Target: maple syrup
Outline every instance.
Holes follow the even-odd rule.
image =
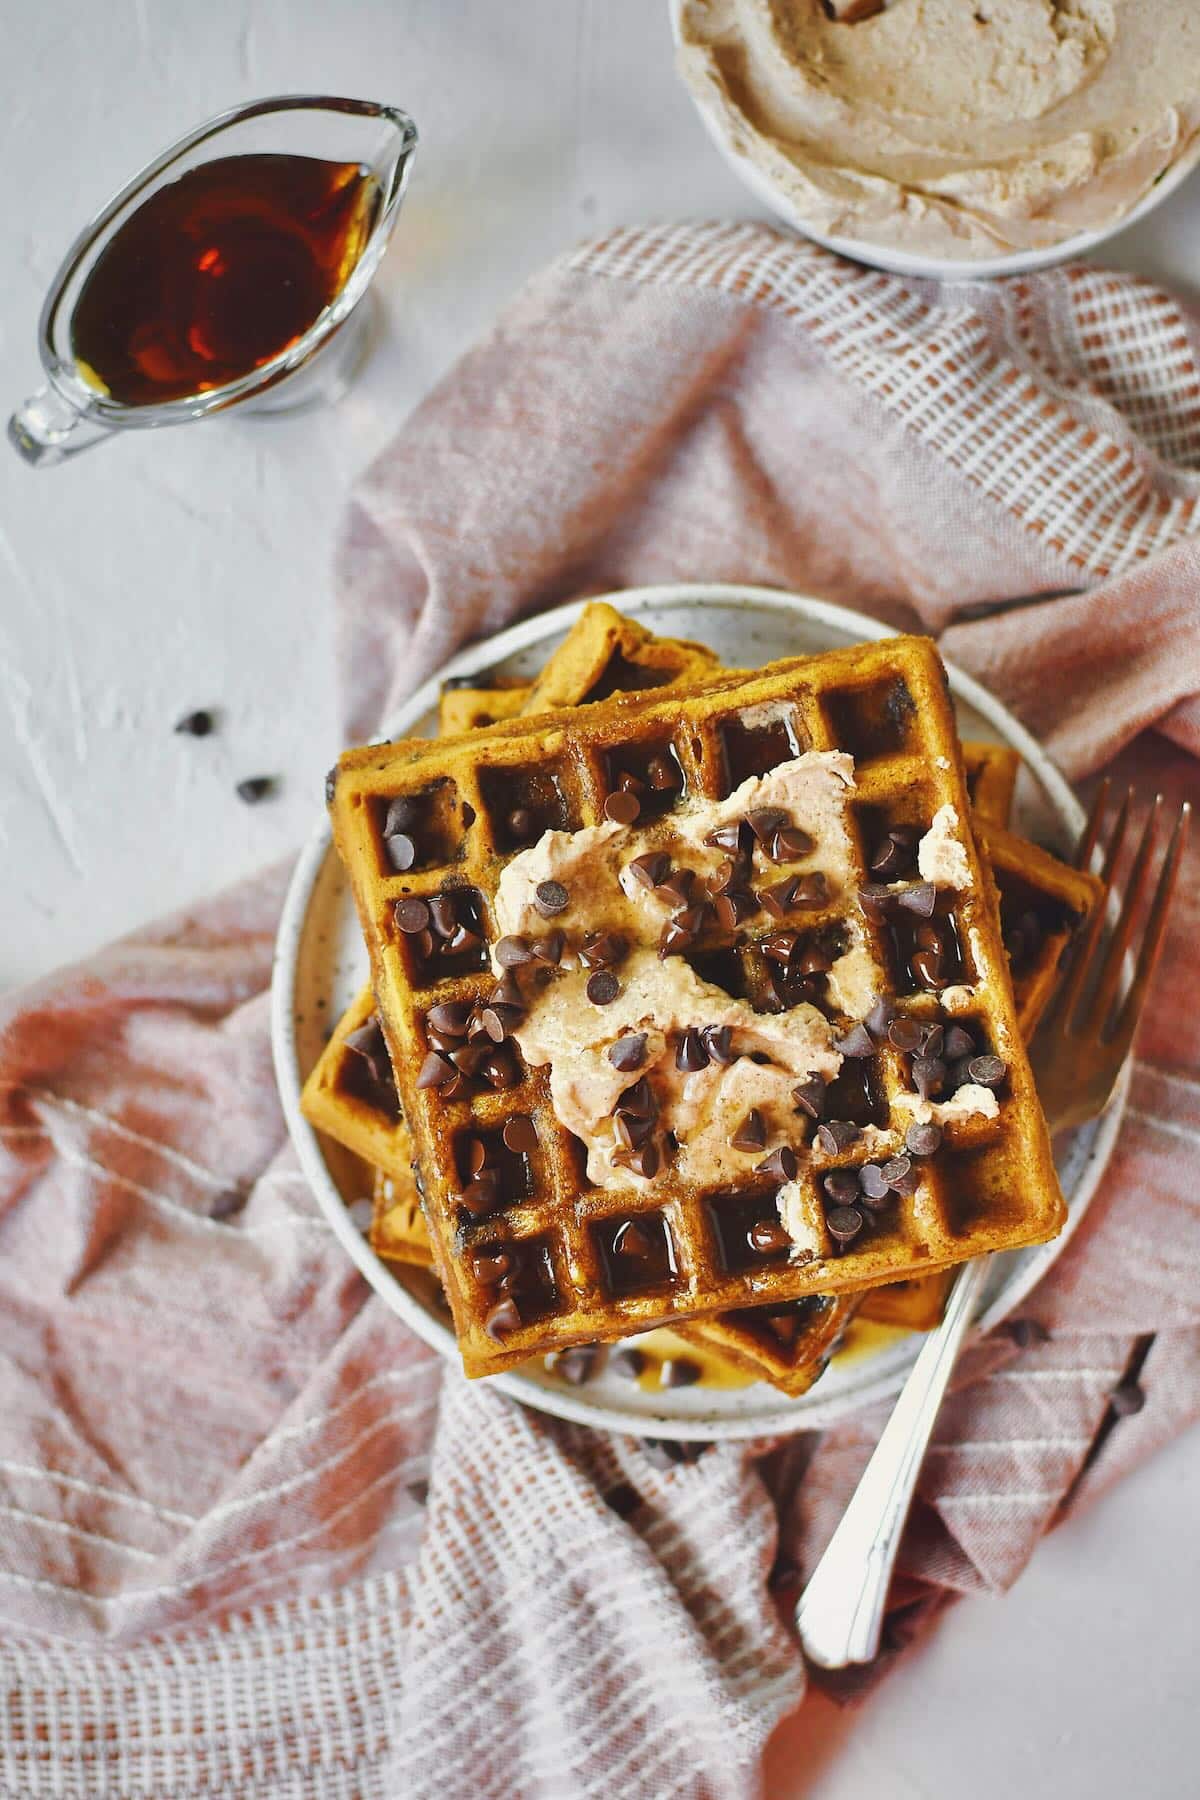
[[[298,341],[343,288],[369,238],[379,209],[380,185],[361,165],[286,154],[249,154],[210,160],[157,191],[122,224],[90,270],[70,321],[72,348],[84,378],[117,401],[133,407],[203,394],[249,374]]]

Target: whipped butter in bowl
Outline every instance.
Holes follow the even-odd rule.
[[[1163,196],[1200,156],[1200,8],[1190,0],[889,0],[674,0],[679,66],[716,141],[759,194],[792,222],[824,242],[888,267],[936,272],[963,265],[983,274],[1030,267],[1087,249]]]

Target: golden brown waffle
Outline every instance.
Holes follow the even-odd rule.
[[[374,996],[369,985],[362,990],[341,1019],[306,1081],[299,1101],[304,1118],[372,1166],[403,1182],[411,1181],[412,1139],[404,1122],[382,1033],[376,1021]]]
[[[789,1301],[777,1306],[751,1306],[677,1324],[673,1328],[680,1336],[719,1356],[741,1371],[768,1382],[794,1398],[806,1393],[823,1373],[857,1309],[860,1297],[820,1295]]]
[[[546,1348],[630,1334],[652,1323],[903,1279],[984,1251],[1043,1240],[1060,1227],[1063,1209],[1003,970],[992,888],[964,832],[969,879],[946,930],[962,948],[974,1051],[1005,1063],[1004,1091],[995,1120],[974,1115],[948,1123],[942,1147],[909,1170],[884,1226],[837,1251],[817,1178],[863,1165],[853,1148],[803,1155],[792,1215],[812,1251],[807,1261],[765,1256],[755,1268],[733,1267],[717,1240],[723,1199],[774,1216],[774,1188],[760,1175],[727,1196],[690,1190],[670,1168],[645,1188],[588,1188],[574,1142],[553,1113],[545,1068],[525,1069],[510,1044],[446,1092],[417,1085],[430,1051],[426,1016],[432,1006],[486,1003],[494,985],[482,939],[495,937],[492,902],[501,871],[516,852],[508,803],[515,790],[526,794],[522,839],[595,822],[618,779],[674,756],[691,794],[716,798],[747,774],[793,756],[799,746],[846,749],[856,757],[855,854],[885,826],[923,828],[943,805],[966,817],[966,793],[943,672],[932,644],[898,637],[742,677],[722,676],[666,698],[635,694],[550,720],[522,718],[458,740],[399,743],[348,753],[339,767],[332,806],[335,833],[359,906],[399,1086],[428,1180],[427,1214],[437,1238],[466,1367],[483,1374]],[[895,994],[901,1015],[932,1028],[941,1017],[937,999],[913,980],[909,924],[861,913],[855,895],[868,870],[860,860],[856,881],[800,921],[809,933],[849,924],[862,932],[881,992]],[[852,1072],[882,1125],[876,1143],[899,1148],[909,1114],[896,1101],[912,1080],[907,1055],[885,1041]],[[757,920],[724,936],[711,929],[693,952],[697,962],[721,954],[736,965],[750,995],[763,993],[768,922]],[[632,1218],[663,1252],[644,1287],[613,1279],[612,1239]],[[393,915],[399,901],[435,901],[445,934],[404,935]],[[494,1211],[473,1220],[461,1198],[478,1172]],[[517,1297],[496,1316],[495,1271],[516,1265]],[[565,913],[567,929],[587,929]]]
[[[720,667],[714,653],[700,644],[658,637],[605,602],[589,602],[558,649],[551,656],[531,688],[523,711],[533,714],[559,708],[588,705],[611,698],[615,694],[651,690],[702,678]]]
[[[440,735],[454,736],[516,716],[524,710],[531,690],[528,684],[521,683],[485,688],[447,683],[440,691],[438,713]]]
[[[1020,1025],[1026,1042],[1030,1041],[1056,986],[1061,959],[1069,941],[1104,899],[1104,885],[1096,875],[1070,866],[1039,847],[1006,830],[976,819],[973,827],[980,854],[990,863],[999,894],[1002,940],[1008,957]]]
[[[963,765],[974,817],[999,826],[1007,826],[1011,815],[1020,760],[1018,753],[1009,747],[980,741],[964,741],[962,748]]]
[[[433,1260],[429,1237],[420,1208],[418,1193],[411,1169],[406,1169],[402,1177],[394,1177],[377,1168],[375,1172],[373,1196],[373,1217],[368,1239],[372,1248],[381,1258],[407,1265],[429,1267]]]

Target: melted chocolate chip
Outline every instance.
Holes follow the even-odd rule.
[[[730,1026],[724,1025],[719,1026],[709,1025],[701,1028],[700,1035],[711,1062],[719,1066],[730,1066],[738,1059],[732,1049],[732,1031]]]
[[[713,829],[705,838],[704,842],[709,847],[721,849],[732,855],[741,852],[746,846],[746,839],[750,836],[742,821],[731,821]]]
[[[781,1222],[764,1219],[753,1223],[747,1233],[747,1240],[751,1249],[758,1254],[763,1256],[780,1254],[790,1249],[792,1242],[790,1235]]]
[[[677,791],[681,784],[681,774],[676,764],[670,759],[659,756],[652,756],[647,764],[646,773],[651,788],[657,791]]]
[[[517,1154],[528,1153],[536,1148],[538,1141],[536,1129],[532,1120],[526,1115],[516,1115],[505,1122],[501,1134],[503,1143],[508,1150]]]
[[[779,830],[765,849],[770,860],[777,863],[784,863],[798,860],[811,854],[815,847],[815,843],[811,836],[800,828],[789,826]]]
[[[522,1322],[520,1313],[514,1300],[509,1296],[501,1300],[487,1314],[484,1321],[484,1328],[488,1336],[499,1343],[520,1328]]]
[[[760,846],[767,844],[784,828],[788,825],[788,816],[785,810],[778,808],[766,807],[749,810],[746,821]]]
[[[507,820],[508,833],[516,843],[529,843],[537,834],[537,820],[531,809],[520,807],[510,813]]]
[[[641,1066],[645,1058],[647,1035],[643,1033],[629,1033],[618,1039],[609,1047],[608,1056],[610,1062],[619,1072],[633,1072]]]
[[[937,898],[937,890],[932,883],[922,882],[901,890],[894,896],[897,907],[923,918],[929,918],[933,913]]]
[[[697,1029],[688,1029],[682,1035],[676,1048],[675,1065],[678,1070],[688,1073],[698,1072],[708,1066],[709,1054]]]
[[[670,871],[670,860],[668,854],[661,852],[647,852],[631,860],[626,867],[638,885],[646,889],[655,889],[666,879]]]
[[[628,941],[619,934],[611,932],[593,932],[585,938],[579,949],[579,961],[587,968],[610,968],[619,964],[628,953]]]
[[[433,1088],[444,1088],[455,1076],[455,1066],[437,1051],[430,1051],[425,1058],[418,1073],[416,1084],[418,1090]]]

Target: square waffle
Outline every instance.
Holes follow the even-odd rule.
[[[692,802],[715,802],[746,778],[811,749],[848,751],[856,760],[846,880],[797,920],[806,939],[843,928],[859,942],[876,991],[927,1033],[943,1024],[938,1000],[913,975],[918,958],[909,919],[862,909],[860,892],[872,888],[863,845],[890,822],[913,835],[944,808],[965,819],[966,794],[943,674],[934,647],[923,640],[891,639],[745,676],[719,676],[666,699],[647,693],[596,705],[579,714],[521,718],[464,739],[382,746],[348,754],[339,767],[331,803],[335,832],[359,904],[392,1057],[428,1184],[426,1203],[468,1372],[485,1373],[547,1348],[628,1334],[660,1321],[862,1288],[1054,1234],[1063,1210],[1003,971],[992,890],[965,831],[958,846],[967,878],[941,934],[969,1007],[970,1047],[984,1067],[1005,1066],[995,1117],[956,1115],[935,1152],[893,1172],[900,1186],[847,1241],[844,1196],[868,1147],[877,1160],[900,1148],[917,1106],[909,1052],[883,1036],[833,1084],[839,1120],[857,1089],[879,1122],[854,1143],[812,1148],[799,1114],[791,1134],[799,1153],[795,1179],[780,1183],[786,1161],[709,1190],[671,1168],[619,1188],[588,1183],[578,1143],[551,1106],[547,1068],[525,1062],[507,1038],[452,1066],[453,1025],[486,1008],[495,986],[487,948],[497,940],[496,895],[503,872],[519,854],[506,801],[522,778],[540,777],[527,836],[596,824],[611,796],[638,787],[664,815],[655,828],[669,836],[680,784]],[[726,929],[710,918],[687,949],[693,965],[738,981],[756,1012],[774,1011],[793,973],[772,974],[766,940],[781,935],[774,921],[760,915]],[[777,1188],[787,1187],[791,1250],[766,1249],[756,1267],[732,1267],[719,1233],[722,1211],[762,1206],[762,1226],[774,1221]],[[421,1079],[433,1056],[442,1084]],[[640,821],[629,842],[651,841]],[[777,885],[794,900],[793,875]]]
[[[962,748],[963,766],[974,817],[999,826],[1007,826],[1011,815],[1020,760],[1018,753],[1010,747],[981,741],[964,741]]]

